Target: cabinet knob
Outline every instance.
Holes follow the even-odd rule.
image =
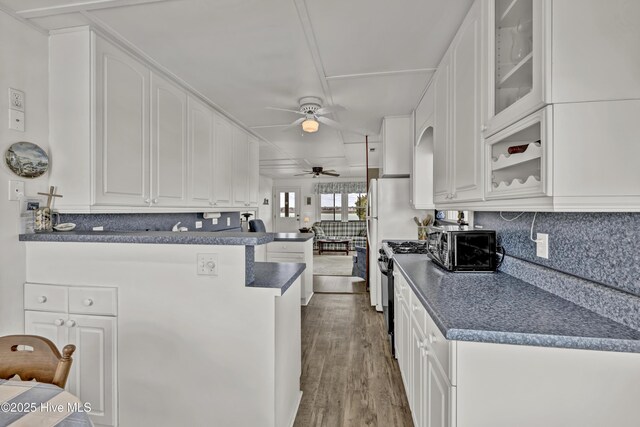
[[[414,304],[412,307],[413,312],[414,311],[417,311],[418,310],[418,306]]]
[[[429,342],[433,344],[433,343],[437,341],[437,339],[436,335],[432,333],[432,334],[429,335]]]
[[[212,202],[209,202],[210,207],[211,206],[214,206],[216,204]]]
[[[403,301],[403,297],[401,296],[399,296],[397,297],[398,301]]]
[[[94,302],[91,298],[88,298],[83,301],[83,303],[86,307],[91,306],[95,303]]]
[[[417,347],[420,349],[423,349],[425,346],[426,345],[425,342],[418,340],[416,340]]]
[[[145,205],[146,204],[150,204],[151,202],[151,200],[147,198],[147,199],[144,200]]]
[[[76,326],[76,322],[77,321],[69,319],[71,320],[67,320],[65,324],[68,328],[74,327]]]
[[[156,198],[155,197],[152,201],[153,204],[158,204],[158,199]]]
[[[38,297],[37,301],[42,304],[47,302],[47,297],[45,296],[41,296],[39,297]]]
[[[481,126],[481,131],[483,131],[483,132],[487,130],[487,126],[486,125],[482,125],[484,126]]]
[[[63,326],[65,323],[64,319],[57,319],[54,321],[54,325],[57,326]]]

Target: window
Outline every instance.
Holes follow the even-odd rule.
[[[320,194],[320,215],[321,221],[340,221],[342,218],[342,194],[338,193],[331,193],[327,194]]]
[[[367,195],[363,193],[349,193],[347,196],[348,220],[351,221],[366,220],[366,212],[367,204],[366,197]]]
[[[320,195],[320,218],[324,221],[357,221],[366,219],[366,208],[367,206],[365,193],[326,193]]]
[[[296,202],[295,198],[296,192],[280,192],[280,218],[296,218]]]

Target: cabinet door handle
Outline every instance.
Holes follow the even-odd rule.
[[[83,301],[83,304],[88,307],[93,305],[94,303],[94,301],[90,298],[88,298]]]
[[[38,297],[37,301],[42,304],[47,302],[47,297],[45,296],[41,296],[39,297]]]
[[[54,325],[57,326],[63,326],[65,323],[64,319],[59,318],[61,319],[57,319],[54,321]]]
[[[68,328],[74,327],[76,326],[76,322],[77,321],[69,319],[71,320],[67,320],[65,324]]]

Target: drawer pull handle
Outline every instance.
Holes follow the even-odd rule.
[[[38,296],[37,302],[43,304],[41,303],[46,303],[47,301],[47,297],[45,296],[41,296],[39,298]]]
[[[71,328],[71,327],[75,327],[76,326],[76,322],[77,321],[69,319],[71,320],[67,320],[66,324],[65,322],[66,327]]]
[[[54,325],[57,326],[63,326],[65,323],[64,319],[57,319],[54,321]]]
[[[94,303],[94,301],[90,298],[88,298],[83,301],[83,304],[88,307],[93,305]]]
[[[436,335],[432,333],[432,334],[429,335],[429,342],[433,344],[433,343],[437,341],[437,339]]]

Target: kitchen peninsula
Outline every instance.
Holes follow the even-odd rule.
[[[272,233],[208,232],[107,232],[34,233],[19,238],[26,242],[27,264],[27,282],[25,286],[25,332],[46,336],[60,346],[71,342],[90,341],[92,345],[80,346],[70,383],[71,389],[92,403],[94,424],[129,426],[185,425],[195,426],[236,425],[284,426],[292,424],[301,395],[300,386],[301,362],[300,277],[305,269],[305,264],[254,262],[254,247],[272,242],[276,236]],[[83,354],[82,348],[102,354]],[[295,235],[288,238],[305,239],[306,235]]]

